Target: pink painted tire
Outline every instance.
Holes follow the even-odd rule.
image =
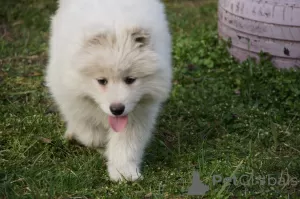
[[[272,61],[275,66],[279,68],[296,68],[300,67],[300,0],[219,0],[218,9],[219,18],[218,23],[219,36],[226,40],[231,39],[231,46],[229,49],[230,53],[236,58],[241,61],[247,60],[248,56],[258,58],[258,53],[262,51],[272,55]]]

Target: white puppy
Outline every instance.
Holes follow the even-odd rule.
[[[47,68],[46,80],[50,91],[64,119],[67,123],[66,138],[76,140],[86,146],[96,148],[106,146],[105,155],[108,161],[107,165],[110,178],[115,181],[124,179],[135,180],[140,177],[140,165],[144,150],[151,136],[155,122],[162,104],[168,97],[170,92],[172,76],[171,61],[171,38],[163,4],[158,0],[60,0],[58,10],[52,19],[50,44],[49,61]]]

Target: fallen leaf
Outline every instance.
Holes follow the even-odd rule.
[[[31,77],[42,76],[42,73],[38,72],[32,72],[27,74],[24,76]]]
[[[11,25],[15,26],[23,24],[25,22],[23,20],[19,20],[15,22]]]
[[[44,143],[49,144],[53,141],[52,140],[48,138],[41,137],[38,139]]]
[[[152,195],[152,192],[149,193],[144,196],[144,199],[148,199],[152,197],[153,193]]]

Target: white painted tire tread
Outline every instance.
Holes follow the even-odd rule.
[[[242,61],[246,59],[248,56],[257,57],[257,54],[261,51],[267,52],[274,56],[273,61],[276,66],[282,68],[299,67],[300,59],[300,0],[270,0],[266,1],[258,0],[219,0],[219,35],[225,39],[231,39],[232,43],[230,50],[233,56]]]

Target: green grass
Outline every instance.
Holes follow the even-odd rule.
[[[153,141],[147,149],[143,164],[143,173],[146,179],[132,183],[114,183],[109,181],[103,157],[95,151],[66,142],[62,137],[65,127],[57,114],[48,110],[52,102],[46,89],[43,85],[43,73],[47,59],[47,48],[50,14],[54,12],[56,6],[54,1],[46,0],[22,0],[1,2],[0,21],[0,198],[188,198],[187,191],[191,184],[193,171],[198,169],[202,181],[210,186],[210,190],[203,198],[298,198],[300,185],[293,186],[292,182],[278,185],[262,184],[248,184],[218,183],[213,185],[213,175],[232,176],[252,175],[256,177],[270,175],[278,180],[281,176],[300,179],[300,73],[292,71],[277,71],[266,58],[257,64],[252,59],[239,64],[228,53],[224,42],[219,41],[217,33],[217,8],[216,1],[167,1],[167,10],[173,37],[174,81],[172,94],[160,116]]]

